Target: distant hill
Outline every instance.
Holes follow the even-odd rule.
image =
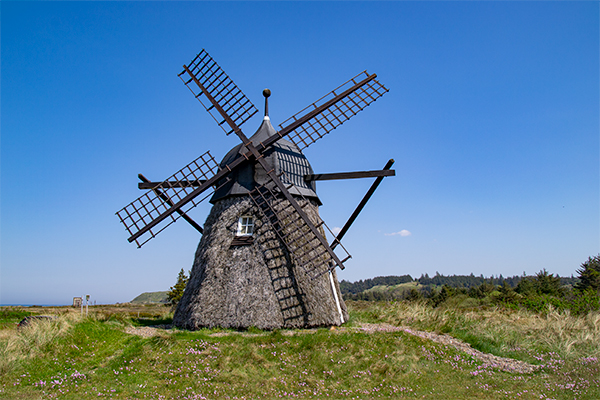
[[[369,279],[364,280],[360,280],[352,283],[345,280],[340,281],[340,289],[342,294],[356,294],[370,289],[377,286],[394,286],[413,281],[413,278],[409,275],[405,275],[401,276],[387,276],[381,277],[381,276]]]
[[[160,291],[156,292],[146,292],[141,294],[132,300],[131,303],[136,304],[164,303],[168,303],[167,296],[167,291]]]

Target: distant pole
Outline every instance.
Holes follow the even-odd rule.
[[[83,295],[81,298],[81,303],[80,301],[81,307],[81,315],[83,315]]]
[[[86,318],[88,315],[88,305],[90,296],[88,293],[86,296]]]

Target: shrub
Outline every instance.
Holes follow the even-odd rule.
[[[497,301],[508,304],[513,304],[517,301],[518,297],[517,293],[504,281],[502,285],[498,289],[499,294],[497,297]]]
[[[561,285],[560,278],[561,277],[550,274],[544,269],[537,273],[535,277],[524,277],[517,286],[516,292],[525,295],[541,295],[560,296],[564,295],[564,290]]]
[[[542,313],[546,312],[550,309],[554,309],[563,310],[568,308],[568,303],[560,298],[548,295],[542,295],[530,294],[530,295],[523,297],[520,302],[522,306],[523,306],[527,309],[538,313]]]
[[[579,275],[580,282],[576,284],[575,288],[580,291],[585,291],[591,289],[600,294],[600,254],[594,257],[589,257],[587,261],[581,264],[581,268],[577,271]]]
[[[578,315],[583,315],[588,313],[594,311],[600,310],[600,294],[595,289],[589,288],[585,290],[577,290],[570,294],[569,303],[569,308],[573,314]]]
[[[484,281],[481,285],[473,287],[470,288],[468,292],[469,296],[472,297],[480,299],[484,298],[488,295],[493,291],[495,290],[495,285],[492,284],[490,279],[490,283]]]

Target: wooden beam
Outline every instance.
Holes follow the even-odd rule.
[[[379,176],[375,181],[370,188],[357,207],[349,219],[339,233],[332,243],[331,248],[334,249],[339,243],[368,201],[381,182],[385,176]],[[395,161],[391,158],[384,167],[384,170],[389,170]]]
[[[304,180],[308,182],[312,181],[323,180],[330,180],[353,179],[361,178],[380,177],[395,176],[395,170],[375,170],[371,171],[365,171],[349,172],[339,173],[317,174],[305,175]]]
[[[138,183],[138,188],[142,190],[153,189],[166,189],[184,187],[198,187],[202,185],[206,180],[194,180],[192,181],[179,181],[157,182],[142,182]]]
[[[189,217],[186,213],[179,209],[175,211],[182,216],[181,217],[193,226],[199,233],[203,234],[203,230],[194,220]],[[158,196],[170,206],[173,207],[173,202],[166,195],[156,188],[152,187],[153,192]],[[138,173],[138,178],[145,183],[152,183],[143,175]]]

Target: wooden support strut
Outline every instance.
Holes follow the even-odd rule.
[[[305,175],[303,179],[307,182],[321,180],[330,180],[353,179],[361,178],[378,177],[395,176],[395,170],[383,170],[366,171],[348,172],[340,173],[318,174]]]
[[[191,180],[193,181],[185,180],[177,181],[157,182],[143,181],[137,184],[140,190],[154,189],[158,188],[167,189],[176,188],[193,187],[197,187],[207,181],[204,178],[199,180]]]
[[[226,175],[246,162],[254,157],[252,151],[248,151],[243,157],[238,158],[224,168],[202,184],[197,188],[134,234],[128,238],[128,242],[132,242],[147,232],[166,218],[178,210],[185,204],[215,184]],[[298,127],[344,97],[376,78],[377,74],[372,74],[345,91],[303,117],[295,121],[275,134],[268,138],[262,143],[258,145],[255,149],[260,153],[280,139],[284,137]],[[235,127],[234,130],[241,130],[229,117],[215,100],[193,74],[185,64],[184,69],[195,82],[206,96],[228,123],[230,126]]]
[[[350,172],[336,173],[316,174],[304,175],[303,179],[307,182],[315,181],[332,180],[355,179],[362,178],[395,176],[395,170],[374,170],[372,171],[364,171]],[[198,187],[206,181],[204,178],[199,180],[156,182],[142,182],[138,183],[138,188],[142,190],[160,188],[165,189],[191,187]],[[245,154],[242,154],[248,158],[250,157]]]
[[[355,210],[339,233],[336,237],[332,243],[331,248],[334,249],[339,243],[368,201],[381,182],[385,176],[379,176],[372,185]],[[385,166],[383,170],[389,170],[395,161],[392,159],[390,159]]]

